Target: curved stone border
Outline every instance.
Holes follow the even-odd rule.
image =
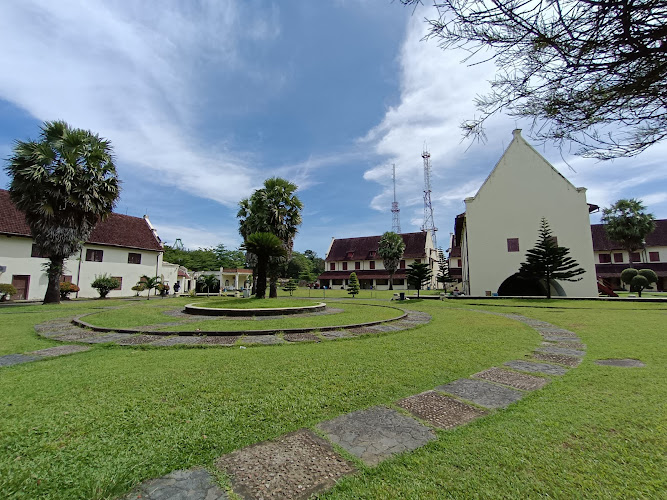
[[[253,308],[249,309],[233,308],[213,308],[196,306],[195,303],[184,305],[184,312],[188,314],[207,316],[228,316],[232,317],[253,316],[291,315],[312,313],[324,311],[326,307],[326,303],[320,303],[310,306],[289,307],[277,308]]]
[[[308,327],[304,328],[280,328],[257,330],[231,330],[209,331],[192,330],[174,331],[160,331],[143,328],[120,328],[100,327],[85,322],[82,318],[98,313],[96,312],[89,313],[75,317],[72,321],[73,324],[96,332],[155,335],[164,337],[167,336],[229,336],[252,335],[274,335],[280,333],[304,333],[321,332],[341,330],[349,330],[370,327],[403,320],[408,318],[408,314],[404,310],[397,307],[372,304],[362,304],[367,306],[388,308],[404,312],[401,316],[389,319],[353,324],[333,326]]]

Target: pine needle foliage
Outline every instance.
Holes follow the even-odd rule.
[[[355,272],[353,272],[350,274],[347,291],[348,289],[348,294],[352,295],[353,298],[355,298],[355,295],[359,293],[360,289],[360,284],[358,280],[357,276]]]
[[[432,272],[428,263],[411,263],[407,272],[407,276],[408,284],[414,286],[417,290],[417,296],[419,297],[420,293],[419,293],[423,286],[431,280]]]

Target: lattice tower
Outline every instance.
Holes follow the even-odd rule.
[[[396,184],[395,167],[395,163],[392,167],[393,187],[393,200],[391,209],[392,215],[392,230],[394,233],[401,234],[400,217],[400,210],[399,205],[396,199]]]
[[[430,155],[425,144],[422,155],[424,167],[424,221],[421,229],[431,233],[434,248],[438,248],[436,240],[436,231],[438,230],[435,226],[434,222],[433,211],[431,200],[431,191],[430,174],[431,170]]]

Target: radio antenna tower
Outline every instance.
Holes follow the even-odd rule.
[[[392,215],[392,232],[397,234],[401,234],[400,219],[400,211],[398,202],[396,200],[396,183],[395,168],[395,164],[392,165],[393,189],[393,200],[391,209]]]
[[[430,154],[428,151],[426,143],[424,143],[424,149],[422,154],[424,169],[424,221],[421,229],[431,233],[434,248],[438,249],[436,241],[436,233],[437,229],[434,224],[433,211],[431,200],[431,188],[430,175],[431,169],[430,158]]]

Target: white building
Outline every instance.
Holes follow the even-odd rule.
[[[374,236],[339,239],[333,238],[325,259],[325,272],[320,275],[318,279],[320,286],[337,289],[347,287],[351,273],[355,272],[358,278],[362,289],[374,289],[385,290],[389,288],[389,275],[378,252],[378,248],[381,235]],[[410,264],[428,262],[433,273],[430,287],[435,288],[438,266],[438,257],[429,232],[401,233],[405,246],[404,253],[393,279],[393,289],[404,290],[408,289],[406,274]]]
[[[528,250],[536,246],[541,218],[546,218],[559,246],[570,248],[570,255],[586,272],[578,282],[560,281],[561,293],[570,296],[598,296],[589,215],[590,206],[586,202],[586,189],[574,186],[521,137],[521,130],[515,130],[510,144],[475,196],[465,199],[466,211],[457,218],[455,229],[455,245],[460,245],[463,292],[468,295],[489,295],[497,292],[503,282],[518,272]]]
[[[80,289],[78,297],[99,297],[98,291],[90,286],[96,275],[107,274],[118,279],[121,283],[118,289],[110,292],[109,297],[130,296],[136,293],[130,289],[140,280],[142,275],[162,276],[162,243],[147,217],[141,218],[112,213],[105,221],[98,223],[79,253],[66,260],[62,280],[74,282]],[[0,190],[0,283],[12,283],[19,292],[11,298],[18,299],[40,300],[44,298],[48,282],[43,266],[49,260],[40,256],[23,215],[11,201],[7,190]]]

